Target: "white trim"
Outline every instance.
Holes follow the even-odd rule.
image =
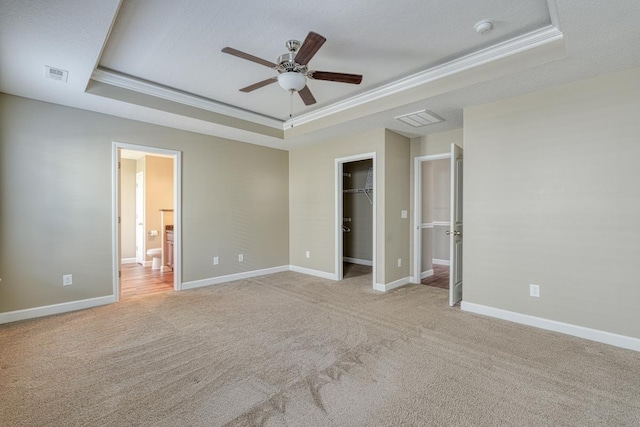
[[[414,228],[414,244],[413,271],[412,278],[420,277],[420,272],[422,253],[421,229],[426,228],[433,228],[433,223],[421,223],[422,215],[422,162],[445,159],[451,159],[451,152],[414,157],[414,216],[413,220]]]
[[[556,0],[547,0],[547,6],[548,6],[551,23],[552,25],[558,29],[558,31],[561,31],[561,27],[558,13]]]
[[[376,283],[374,286],[374,290],[385,292],[389,291],[396,288],[403,286],[407,284],[412,283],[411,279],[412,278],[407,276],[407,277],[402,278],[388,284],[382,284]]]
[[[335,209],[335,246],[334,250],[335,258],[334,274],[332,280],[342,280],[343,276],[343,233],[342,229],[343,209],[343,167],[344,163],[371,159],[373,168],[372,216],[372,285],[375,290],[376,285],[377,269],[377,196],[378,189],[377,184],[377,152],[369,152],[335,159],[335,197],[334,201]]]
[[[134,264],[138,261],[137,260],[134,256],[134,258],[122,258],[121,260],[121,264]]]
[[[418,226],[422,229],[431,229],[435,227],[449,227],[450,225],[450,221],[434,221],[430,223],[423,223]]]
[[[543,329],[561,333],[598,342],[636,351],[640,351],[640,339],[585,327],[552,320],[500,309],[473,303],[461,301],[461,310],[483,315]]]
[[[239,119],[248,121],[280,130],[284,130],[284,121],[246,110],[238,108],[209,99],[180,91],[175,89],[165,87],[129,76],[124,75],[102,69],[96,69],[91,76],[92,80],[129,90],[205,110]]]
[[[112,146],[112,205],[113,209],[112,216],[112,240],[113,284],[113,297],[116,303],[120,299],[119,278],[119,252],[118,219],[119,203],[118,166],[118,150],[124,149],[172,157],[173,161],[173,186],[174,190],[173,194],[174,224],[174,249],[175,253],[174,262],[174,290],[178,291],[182,289],[182,285],[181,281],[182,277],[182,246],[181,242],[182,238],[182,170],[181,151],[141,145],[113,141]],[[145,261],[144,266],[146,267],[151,266],[152,261]]]
[[[498,44],[415,74],[350,98],[296,117],[285,122],[284,129],[300,126],[306,123],[326,117],[367,103],[385,97],[423,85],[482,65],[536,48],[556,41],[563,38],[562,33],[553,25],[548,26]]]
[[[114,296],[104,296],[87,299],[56,304],[45,306],[0,313],[0,324],[22,320],[58,314],[70,312],[113,303],[115,302]]]
[[[559,28],[555,0],[547,0],[552,24],[506,41],[417,73],[394,82],[381,86],[347,99],[293,118],[284,122],[275,118],[232,106],[216,101],[104,69],[95,69],[90,79],[103,83],[201,109],[255,123],[280,130],[284,130],[327,117],[361,105],[463,72],[467,70],[533,49],[562,39],[563,35]]]
[[[450,260],[440,259],[434,259],[436,258],[432,259],[432,264],[437,265],[451,266],[450,265]]]
[[[432,223],[434,227],[448,227],[452,224],[451,223],[450,221],[433,221],[433,223]]]
[[[335,274],[317,270],[291,265],[290,265],[288,270],[295,272],[318,277],[330,280],[337,281],[338,279]]]
[[[360,259],[348,257],[343,257],[343,261],[346,262],[354,264],[362,265],[367,266],[373,266],[373,261],[369,260]]]
[[[192,289],[202,287],[224,283],[272,274],[280,272],[289,271],[289,265],[269,268],[239,273],[192,281],[182,283],[182,290]]]
[[[420,274],[420,276],[421,280],[434,275],[434,270],[432,269],[425,271]]]

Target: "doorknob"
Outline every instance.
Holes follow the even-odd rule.
[[[448,235],[452,235],[450,234],[457,235],[461,235],[461,232],[459,231],[453,231],[447,230],[446,233]]]

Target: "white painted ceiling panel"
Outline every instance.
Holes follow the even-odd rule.
[[[640,67],[640,0],[594,1],[576,0],[368,1],[276,1],[83,0],[0,0],[0,92],[117,116],[266,146],[289,149],[375,128],[387,128],[412,137],[461,127],[464,108],[634,67]],[[226,45],[272,61],[285,51],[283,44],[289,38],[303,39],[310,30],[326,36],[327,41],[310,63],[312,69],[364,74],[362,86],[316,81],[309,83],[319,103],[308,109],[296,98],[295,115],[302,120],[307,113],[321,112],[370,89],[551,23],[560,29],[564,56],[487,77],[476,69],[464,74],[482,77],[454,87],[441,83],[436,91],[415,96],[416,89],[404,90],[401,103],[390,101],[391,95],[371,103],[376,107],[357,115],[353,105],[327,119],[309,123],[308,132],[288,132],[282,137],[171,110],[166,111],[128,99],[99,95],[86,91],[97,64],[140,78],[281,119],[288,117],[288,94],[273,84],[246,95],[237,89],[275,74],[269,68],[219,52]],[[431,110],[446,121],[416,129],[393,118],[423,109]],[[45,65],[70,71],[67,83],[45,78]],[[479,37],[472,26],[481,19],[494,19],[496,29]]]
[[[229,46],[273,62],[286,51],[284,44],[288,39],[304,40],[310,30],[326,36],[327,41],[310,63],[310,69],[360,74],[364,75],[362,84],[358,85],[310,80],[308,85],[319,103],[306,107],[296,95],[294,99],[296,114],[306,113],[491,45],[551,24],[546,0],[497,0],[487,1],[449,0],[407,0],[399,2],[360,0],[346,2],[337,0],[291,2],[282,0],[229,2],[154,0],[140,1],[124,0],[100,61],[100,66],[114,71],[279,119],[287,119],[289,112],[289,94],[275,83],[250,93],[240,93],[238,89],[277,75],[275,70],[221,52],[222,47]],[[491,32],[479,36],[473,29],[474,24],[483,19],[492,19],[495,24]]]

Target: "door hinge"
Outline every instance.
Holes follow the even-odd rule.
[[[118,277],[121,278],[121,271],[118,272]]]
[[[118,162],[118,167],[119,171],[121,167],[121,163],[119,160]]]
[[[122,223],[121,222],[121,218],[119,215],[118,220],[118,224]]]

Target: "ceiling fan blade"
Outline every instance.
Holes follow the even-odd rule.
[[[222,52],[244,59],[266,66],[270,68],[275,68],[276,64],[260,58],[238,50],[228,47],[222,48]]]
[[[313,71],[309,74],[311,78],[317,80],[322,80],[338,82],[353,84],[360,84],[362,80],[363,75],[341,73],[318,71]]]
[[[277,81],[277,77],[274,77],[267,79],[251,85],[244,88],[240,89],[241,92],[243,92],[247,93],[255,90],[275,82]]]
[[[305,105],[309,106],[316,103],[316,100],[307,85],[304,88],[299,91],[298,92]]]
[[[306,38],[296,54],[295,58],[295,62],[301,65],[306,65],[312,58],[326,41],[326,38],[314,32],[309,32]]]

